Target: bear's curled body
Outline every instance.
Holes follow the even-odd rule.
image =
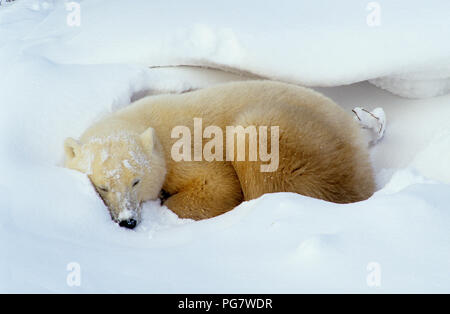
[[[310,89],[283,83],[268,81],[249,81],[228,83],[184,94],[151,96],[141,99],[95,124],[84,133],[80,140],[81,146],[95,137],[102,137],[118,131],[133,134],[141,134],[151,127],[154,131],[155,148],[148,151],[151,168],[153,160],[161,160],[151,175],[146,177],[143,191],[139,191],[139,201],[153,199],[162,188],[168,196],[164,204],[182,218],[202,219],[216,216],[232,209],[245,200],[251,200],[266,193],[281,192],[293,192],[337,203],[346,203],[364,200],[374,193],[375,185],[367,148],[359,127],[352,117],[330,99]],[[279,126],[279,166],[274,172],[261,172],[260,165],[268,163],[257,161],[225,161],[225,134],[226,126],[246,126]],[[172,128],[186,125],[191,131],[193,152],[194,118],[201,118],[203,127],[217,126],[224,131],[224,161],[175,161],[171,156],[172,145],[179,139],[171,137]],[[65,163],[69,167],[83,171],[74,161]],[[95,168],[90,177],[94,184],[104,178],[95,178]],[[209,141],[203,138],[203,145]],[[97,172],[100,177],[103,172]]]

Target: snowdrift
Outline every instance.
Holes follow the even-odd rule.
[[[208,66],[311,86],[335,86],[370,80],[376,85],[402,96],[420,98],[442,95],[450,91],[450,21],[448,17],[450,2],[443,0],[430,0],[425,3],[421,0],[372,2],[356,0],[340,2],[330,0],[308,1],[266,1],[263,6],[258,0],[239,1],[235,0],[224,2],[197,0],[187,2],[159,0],[154,1],[136,0],[131,6],[119,1],[94,0],[90,1],[80,1],[80,27],[68,27],[69,12],[61,1],[23,1],[16,6],[29,7],[36,12],[31,18],[29,9],[7,8],[14,12],[2,14],[6,23],[21,16],[28,17],[22,24],[32,24],[28,18],[34,19],[37,14],[46,17],[26,35],[27,44],[21,48],[26,52],[29,47],[33,52],[58,63],[96,64],[101,63],[138,63],[148,66],[166,66],[187,65]],[[6,34],[19,33],[17,23],[6,25]]]

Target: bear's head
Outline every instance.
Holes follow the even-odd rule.
[[[122,133],[90,138],[83,143],[68,137],[65,142],[65,167],[87,174],[94,187],[108,208],[112,219],[121,226],[132,229],[140,222],[142,203],[147,200],[157,199],[162,188],[166,173],[165,159],[161,145],[157,138],[153,129],[149,128],[143,134]]]

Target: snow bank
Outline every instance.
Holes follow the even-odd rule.
[[[370,80],[370,82],[379,87],[387,90],[402,97],[417,98],[425,98],[444,95],[450,92],[450,61],[446,62],[438,63],[434,67],[434,69],[415,73],[409,73],[397,75],[393,75]]]
[[[239,75],[189,67],[148,69],[148,65],[188,64],[215,65],[312,85],[336,85],[401,73],[416,73],[415,65],[427,60],[438,60],[446,52],[448,41],[434,40],[449,29],[442,23],[447,3],[435,1],[440,10],[427,9],[414,16],[405,15],[396,32],[391,32],[403,8],[400,4],[382,3],[384,16],[381,28],[365,30],[365,5],[353,1],[338,5],[330,1],[300,3],[295,11],[292,3],[269,3],[264,8],[254,1],[244,5],[233,1],[223,4],[206,2],[136,1],[132,5],[119,1],[82,1],[82,27],[67,27],[67,13],[62,1],[43,6],[43,1],[19,0],[0,10],[0,292],[408,292],[450,292],[450,180],[449,157],[450,95],[415,101],[397,97],[366,83],[318,89],[349,110],[359,105],[368,109],[383,107],[389,120],[384,139],[371,151],[380,189],[370,200],[354,204],[339,205],[288,193],[271,194],[243,204],[227,214],[205,221],[182,220],[156,202],[145,203],[142,223],[135,231],[125,230],[112,222],[103,204],[84,175],[62,167],[64,137],[79,137],[86,127],[101,117],[148,93],[181,92],[221,82],[249,78],[249,73]],[[72,271],[71,264],[80,266],[80,286],[72,286],[66,281]],[[405,33],[413,20],[424,28]],[[409,8],[423,9],[417,1],[407,2]],[[428,43],[419,45],[415,37],[424,35]],[[319,17],[328,24],[319,27],[315,19]],[[390,33],[387,46],[384,39]]]
[[[27,36],[25,52],[29,49],[59,63],[78,63],[87,64],[131,62],[152,66],[192,65],[216,67],[311,86],[337,86],[371,79],[375,84],[395,93],[407,97],[429,97],[448,93],[450,74],[450,21],[448,17],[450,2],[443,0],[419,1],[382,1],[374,2],[355,0],[341,1],[323,0],[311,2],[307,1],[266,1],[262,7],[258,0],[246,1],[244,6],[241,1],[233,0],[222,3],[199,0],[183,2],[173,0],[133,1],[133,5],[127,5],[119,0],[80,1],[80,27],[70,27],[65,24],[69,13],[62,1],[38,10],[35,15],[43,15],[41,11],[50,12]],[[22,1],[37,9],[36,1]],[[418,72],[427,74],[418,77]],[[23,9],[16,12],[22,15]]]

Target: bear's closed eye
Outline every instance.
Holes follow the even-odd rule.
[[[105,187],[97,187],[97,189],[103,192],[108,192],[108,189]]]

